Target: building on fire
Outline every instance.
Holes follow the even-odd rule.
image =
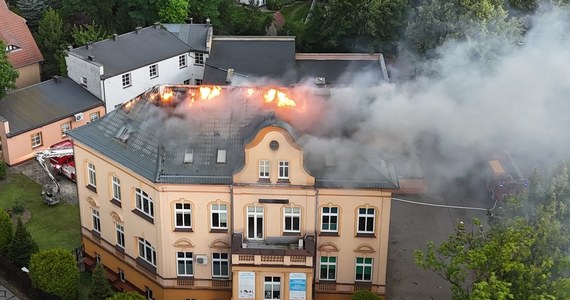
[[[181,86],[156,86],[97,120],[67,133],[74,141],[77,181],[85,262],[90,268],[99,260],[106,268],[108,277],[116,290],[133,290],[145,294],[150,299],[349,299],[354,290],[369,289],[378,294],[385,294],[391,194],[399,185],[392,166],[382,160],[356,152],[351,157],[333,158],[328,152],[308,153],[299,141],[306,134],[311,134],[311,126],[299,127],[296,123],[310,107],[312,94],[308,91],[299,92],[258,87]]]

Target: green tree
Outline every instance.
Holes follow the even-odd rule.
[[[89,42],[95,42],[103,40],[108,38],[111,36],[103,28],[103,27],[95,24],[95,22],[90,23],[92,24],[74,25],[72,31],[72,35],[74,42],[74,46],[81,46],[86,44]]]
[[[10,216],[7,212],[0,208],[0,254],[5,255],[10,244],[13,238],[13,225]]]
[[[18,218],[16,229],[12,240],[8,247],[8,258],[14,263],[20,267],[27,266],[29,262],[31,256],[38,251],[38,246],[31,236],[31,235],[26,228],[20,218]]]
[[[107,279],[104,267],[98,262],[92,274],[92,280],[88,297],[91,300],[104,300],[112,296],[113,296],[113,291]]]
[[[370,291],[365,290],[361,290],[356,292],[352,295],[351,300],[380,300],[380,297],[374,293]]]
[[[8,89],[12,89],[16,88],[15,83],[16,79],[19,77],[19,73],[13,67],[9,61],[6,52],[6,46],[2,40],[0,40],[0,96],[0,100],[4,98]]]
[[[61,75],[66,73],[62,71],[62,66],[65,66],[64,54],[63,50],[65,47],[65,38],[63,21],[58,12],[48,7],[40,21],[38,27],[38,31],[35,37],[39,47],[44,55],[43,74],[43,78],[49,78],[57,74]]]
[[[17,0],[16,5],[18,9],[22,16],[27,20],[27,24],[32,27],[37,26],[40,19],[44,11],[48,6],[49,2],[48,4],[46,0]]]
[[[145,298],[144,296],[134,292],[119,292],[121,293],[116,293],[111,297],[106,299],[109,300],[146,300],[146,296]]]
[[[30,260],[29,273],[32,284],[32,286],[52,295],[58,296],[63,299],[68,300],[77,299],[77,294],[79,282],[79,271],[76,265],[75,257],[69,250],[55,249],[43,250],[37,253],[33,254]]]
[[[4,180],[6,177],[7,172],[7,168],[6,163],[2,160],[0,158],[0,180]],[[2,47],[1,40],[0,42],[0,47]],[[2,98],[1,96],[0,99]]]
[[[167,23],[185,23],[188,13],[188,7],[189,5],[188,0],[160,0],[156,2],[156,5],[160,22]]]
[[[194,23],[205,23],[206,19],[210,19],[211,22],[214,26],[214,28],[223,26],[221,21],[220,23],[220,12],[219,8],[230,10],[234,9],[236,5],[236,1],[230,0],[193,0],[189,2],[188,13],[190,17],[192,17]],[[225,20],[224,24],[230,24],[229,20]]]

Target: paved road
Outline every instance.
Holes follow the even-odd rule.
[[[0,300],[30,300],[18,291],[12,286],[8,283],[6,281],[4,278],[0,277]]]

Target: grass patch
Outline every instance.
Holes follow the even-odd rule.
[[[61,248],[71,250],[81,246],[79,211],[78,206],[65,203],[61,203],[54,206],[49,206],[44,203],[41,197],[41,186],[24,175],[20,174],[8,174],[6,180],[0,181],[0,208],[5,209],[10,209],[18,200],[22,203],[25,210],[31,211],[31,218],[26,224],[27,228],[36,242],[41,250],[55,248]]]
[[[80,280],[78,292],[78,298],[79,300],[88,299],[89,289],[90,291],[91,279],[91,273],[86,271],[80,273]]]
[[[290,5],[285,6],[281,8],[281,12],[286,20],[295,21],[299,21],[304,20],[310,7],[311,3],[311,1],[296,1],[296,2]]]

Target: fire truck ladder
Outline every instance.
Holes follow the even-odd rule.
[[[46,162],[45,161],[46,159],[54,157],[60,157],[64,156],[73,155],[73,147],[63,147],[61,148],[47,149],[36,152],[36,159],[39,164],[48,175],[54,184],[54,185],[58,194],[60,191],[60,186],[56,179],[50,171]]]

